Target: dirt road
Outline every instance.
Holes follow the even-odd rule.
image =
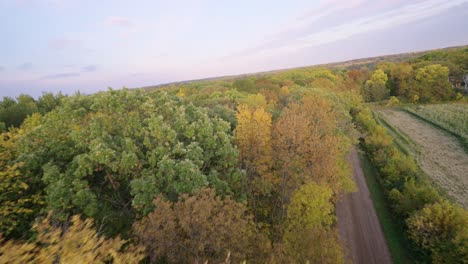
[[[357,152],[354,148],[350,154],[349,158],[353,168],[353,173],[356,184],[358,188],[357,192],[344,195],[341,200],[336,206],[338,225],[340,236],[343,239],[348,250],[348,258],[354,263],[376,263],[381,264],[392,263],[391,256],[387,244],[368,189]]]
[[[465,208],[468,208],[468,156],[457,139],[443,131],[405,112],[396,110],[386,110],[380,111],[388,121],[413,140],[417,144],[421,147],[421,154],[418,158],[418,162],[424,172],[428,175],[454,199]]]

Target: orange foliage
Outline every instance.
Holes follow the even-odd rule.
[[[141,244],[145,246],[151,262],[163,261],[169,263],[222,263],[229,255],[229,259],[236,263],[251,257],[262,258],[268,246],[267,242],[255,233],[250,216],[246,216],[246,210],[245,206],[228,198],[222,199],[211,189],[204,189],[196,196],[182,195],[177,203],[168,202],[159,197],[154,200],[155,210],[146,217],[134,225],[134,230]]]

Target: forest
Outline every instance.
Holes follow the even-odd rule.
[[[357,191],[347,156],[352,148],[359,148],[377,170],[377,180],[394,219],[403,229],[401,236],[408,243],[414,263],[468,263],[468,211],[421,174],[417,159],[399,148],[395,138],[377,119],[373,108],[403,106],[418,115],[431,118],[466,141],[466,119],[459,117],[451,122],[436,114],[450,109],[430,108],[433,103],[455,104],[465,112],[467,105],[463,77],[468,71],[468,47],[433,51],[418,56],[402,58],[398,61],[380,61],[363,65],[300,68],[245,76],[167,85],[152,89],[118,89],[87,95],[78,93],[71,95],[45,93],[37,99],[23,94],[15,98],[4,97],[0,105],[0,263],[346,263],[346,249],[339,236],[335,209],[342,194]]]

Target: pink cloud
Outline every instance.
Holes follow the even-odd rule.
[[[81,48],[82,46],[82,42],[81,40],[73,39],[66,37],[57,37],[59,38],[52,39],[49,43],[49,47],[52,49],[57,50],[61,50],[69,48]]]
[[[130,27],[134,25],[132,21],[127,18],[123,17],[112,16],[105,19],[104,24],[109,26],[124,27]]]

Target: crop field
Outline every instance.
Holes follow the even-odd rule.
[[[452,198],[464,207],[468,208],[468,180],[466,176],[468,169],[468,156],[458,140],[442,130],[404,111],[392,110],[388,109],[379,112],[393,125],[419,145],[421,149],[421,154],[418,161],[423,171],[441,188]]]
[[[462,142],[466,150],[468,147],[468,104],[437,104],[435,105],[421,105],[413,107],[409,107],[405,109],[407,111],[421,118],[458,137]]]

